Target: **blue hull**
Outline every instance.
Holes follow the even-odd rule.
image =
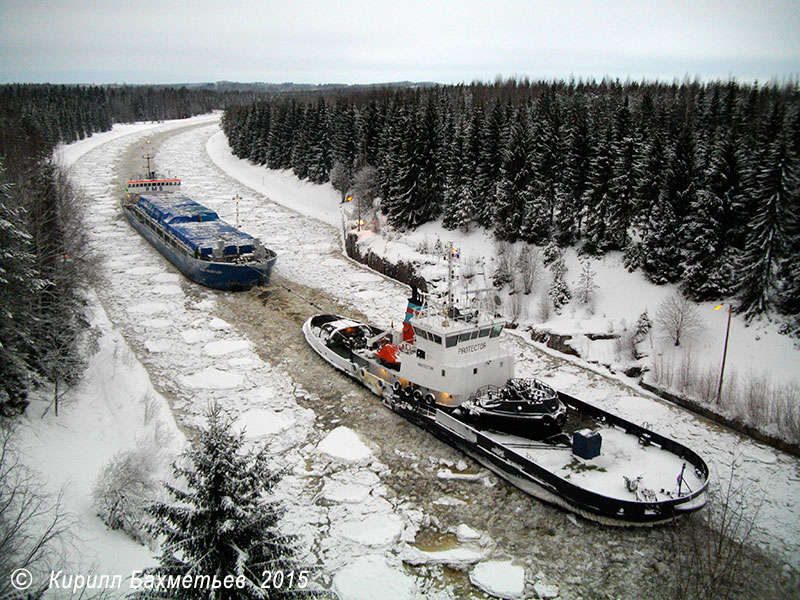
[[[247,290],[254,286],[269,283],[274,265],[277,257],[275,253],[268,249],[266,259],[240,264],[196,259],[183,253],[167,244],[137,219],[130,210],[123,208],[123,212],[131,225],[153,246],[186,277],[195,282],[210,288],[233,291]]]

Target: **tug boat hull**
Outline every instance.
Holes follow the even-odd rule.
[[[331,365],[367,387],[382,399],[388,408],[452,446],[535,498],[563,508],[593,521],[616,526],[638,526],[664,523],[705,506],[709,469],[700,456],[681,444],[564,393],[557,392],[559,401],[570,410],[563,432],[549,436],[518,436],[513,430],[497,431],[492,421],[467,422],[460,410],[425,401],[406,394],[407,382],[396,385],[402,379],[379,363],[368,360],[360,350],[346,352],[333,350],[319,334],[319,319],[343,319],[333,315],[318,315],[304,322],[303,333],[311,348]],[[612,449],[593,460],[585,460],[573,453],[568,434],[587,428],[599,432]],[[380,336],[380,328],[354,323]],[[659,474],[644,473],[639,471],[656,468]],[[643,484],[637,489],[636,482]]]

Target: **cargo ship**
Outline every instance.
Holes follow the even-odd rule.
[[[159,177],[150,167],[150,157],[148,153],[146,176],[126,181],[121,207],[129,223],[188,279],[211,288],[234,291],[246,290],[255,286],[269,283],[276,258],[275,252],[265,247],[261,241],[220,219],[217,213],[180,193],[181,179]]]
[[[500,334],[506,322],[486,303],[477,302],[475,293],[458,301],[449,285],[445,297],[420,293],[412,288],[402,329],[382,328],[339,315],[320,314],[307,319],[302,330],[311,348],[322,358],[381,397],[387,407],[461,451],[530,495],[595,521],[612,525],[651,525],[666,522],[705,506],[709,471],[703,459],[690,448],[646,428],[557,390],[537,379],[514,377],[514,355],[502,347]]]

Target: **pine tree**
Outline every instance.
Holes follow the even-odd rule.
[[[0,416],[6,417],[22,412],[27,404],[27,383],[29,366],[24,358],[32,342],[34,318],[30,310],[30,302],[38,290],[45,285],[35,264],[35,257],[31,250],[32,237],[27,230],[23,212],[10,196],[11,185],[5,181],[5,170],[0,159]]]
[[[591,171],[592,143],[585,112],[585,106],[576,97],[575,104],[570,114],[572,125],[569,131],[562,188],[557,200],[556,239],[563,245],[568,245],[576,241],[580,235],[582,214],[583,198],[589,186],[589,179]]]
[[[524,215],[526,233],[532,237],[536,231],[546,227],[547,214],[544,206],[534,194],[534,182],[531,161],[529,124],[524,110],[518,111],[512,124],[506,146],[503,150],[503,159],[497,189],[497,195],[495,211],[495,233],[500,239],[514,241],[520,236]]]
[[[613,176],[612,133],[610,124],[607,125],[605,133],[597,138],[591,162],[591,173],[588,186],[584,194],[584,203],[587,211],[586,222],[586,242],[584,247],[585,251],[595,254],[600,254],[614,247],[610,219],[615,199],[611,196]]]
[[[558,256],[550,265],[550,269],[553,275],[553,279],[548,292],[556,313],[560,314],[563,306],[568,303],[572,296],[572,294],[566,282],[567,267],[562,256]]]
[[[785,135],[781,134],[771,141],[763,163],[755,178],[755,194],[756,212],[749,226],[747,243],[740,265],[740,272],[744,276],[739,287],[741,303],[738,310],[746,312],[748,320],[768,309],[775,298],[778,290],[777,271],[778,266],[790,247],[791,232],[795,227],[797,216],[792,211],[798,207],[797,195],[798,191],[797,176]]]
[[[588,304],[595,292],[595,289],[598,287],[595,281],[596,272],[592,268],[591,264],[589,260],[583,260],[581,263],[581,272],[576,287],[578,301],[584,304]]]
[[[653,325],[646,310],[640,314],[635,327],[634,338],[634,343],[638,344],[645,339],[651,330]]]
[[[130,597],[144,600],[213,598],[217,600],[233,600],[270,597],[270,590],[262,589],[263,571],[292,570],[293,538],[279,533],[278,524],[281,510],[274,500],[264,499],[264,493],[269,494],[278,478],[267,470],[265,453],[245,453],[243,432],[232,432],[232,422],[217,405],[209,409],[207,427],[200,430],[193,445],[173,467],[176,479],[186,481],[186,489],[164,484],[173,502],[156,502],[148,510],[154,521],[154,534],[162,536],[160,565],[145,570],[144,578],[177,577],[204,575],[215,577],[221,582],[227,577],[235,578],[243,587],[223,588],[213,591],[180,586],[170,589],[144,589],[134,592]]]
[[[704,188],[695,196],[685,227],[684,273],[682,288],[689,297],[696,300],[703,300],[727,295],[732,291],[734,266],[734,250],[731,243],[732,217],[734,208],[739,201],[740,188],[739,183],[740,178],[737,154],[733,135],[729,134],[717,142],[710,155],[706,171]]]

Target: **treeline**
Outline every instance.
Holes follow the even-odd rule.
[[[30,386],[46,383],[52,385],[55,408],[65,385],[81,375],[86,352],[82,345],[86,339],[85,288],[93,267],[82,219],[80,197],[65,176],[50,160],[54,147],[61,142],[68,143],[109,128],[116,122],[180,118],[223,108],[236,101],[253,101],[256,95],[236,92],[222,93],[181,88],[133,86],[112,87],[14,84],[0,86],[0,415],[6,416],[23,411]]]
[[[249,91],[231,91],[221,92],[205,89],[195,89],[158,86],[75,86],[43,84],[0,84],[0,150],[9,170],[17,161],[24,162],[45,158],[58,142],[70,143],[95,133],[109,130],[114,123],[118,123],[185,118],[223,108],[236,103],[251,102],[264,95]]]
[[[292,169],[298,177],[320,183],[330,181],[345,193],[363,167],[373,167],[384,213],[393,226],[408,230],[437,217],[450,229],[479,225],[491,229],[500,240],[579,245],[584,252],[597,255],[612,250],[624,251],[628,268],[640,268],[656,283],[679,282],[686,294],[697,300],[737,296],[740,309],[750,316],[772,309],[796,316],[800,311],[800,95],[797,84],[743,85],[734,81],[705,83],[533,82],[514,80],[420,89],[384,89],[300,97],[282,97],[227,109],[222,124],[235,155],[274,169]]]

